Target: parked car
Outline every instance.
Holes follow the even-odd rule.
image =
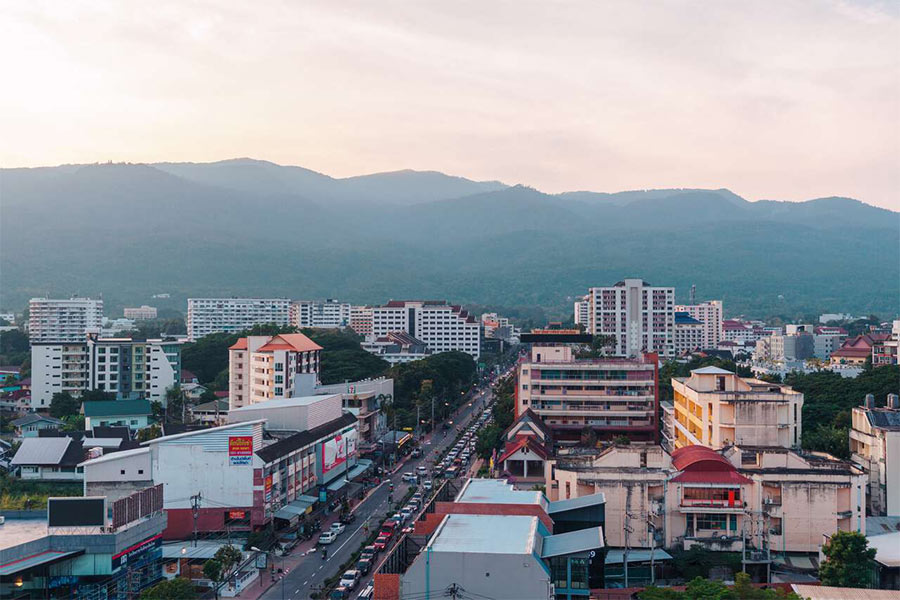
[[[364,558],[360,558],[357,563],[356,570],[362,575],[366,575],[370,572],[372,563],[371,559]]]
[[[339,586],[332,590],[330,597],[330,600],[349,600],[351,591],[347,587],[343,586]]]
[[[426,490],[431,490],[433,485],[431,480],[425,480],[423,483],[423,488]]]
[[[337,538],[337,534],[333,531],[329,530],[321,534],[318,539],[318,543],[321,545],[327,545],[333,543]]]
[[[416,471],[419,476],[425,476],[427,473],[427,468],[424,466],[418,466]]]
[[[349,570],[344,572],[339,582],[339,586],[345,586],[352,590],[358,583],[360,578],[360,573],[356,570]]]
[[[413,513],[413,509],[408,506],[401,509],[400,513],[399,513],[402,518],[403,522],[407,521]]]
[[[373,560],[377,552],[377,551],[373,545],[367,546],[360,552],[360,559]]]
[[[342,534],[346,529],[345,525],[339,521],[332,523],[331,528],[330,526],[330,531],[334,532],[336,536],[337,535]]]
[[[383,551],[387,546],[389,538],[381,534],[375,541],[372,545],[379,551]]]

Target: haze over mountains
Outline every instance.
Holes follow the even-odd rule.
[[[745,311],[754,316],[824,310],[895,314],[900,276],[895,262],[900,233],[897,213],[845,198],[822,198],[805,202],[747,201],[727,190],[656,190],[613,193],[575,192],[551,195],[526,187],[473,181],[436,172],[401,171],[337,179],[309,170],[245,158],[212,163],[111,164],[0,170],[0,308],[20,310],[32,295],[102,294],[110,307],[150,302],[151,294],[168,291],[182,311],[187,296],[258,295],[309,298],[337,297],[354,302],[381,302],[393,297],[431,297],[502,306],[537,305],[568,312],[570,297],[631,275],[675,287],[679,300],[685,300],[690,284],[697,284],[700,298],[724,298],[728,312]]]

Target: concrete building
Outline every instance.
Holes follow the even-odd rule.
[[[640,279],[626,279],[608,287],[595,287],[588,290],[589,320],[587,331],[593,335],[610,335],[616,338],[615,354],[623,356],[637,356],[646,352],[655,352],[666,358],[674,356],[674,287],[655,287]]]
[[[674,340],[675,354],[680,355],[697,350],[701,348],[709,348],[709,346],[704,345],[705,327],[704,323],[691,316],[686,312],[675,312],[674,319]]]
[[[123,315],[126,319],[139,320],[147,320],[156,319],[158,312],[156,307],[145,305],[135,308],[124,308]]]
[[[350,325],[352,309],[350,303],[343,303],[335,299],[327,299],[323,301],[292,301],[290,307],[290,322],[292,326],[300,328],[342,328]]]
[[[814,357],[820,360],[825,361],[829,360],[834,351],[840,348],[847,336],[847,332],[843,328],[837,327],[823,327],[814,328]]]
[[[634,440],[655,440],[657,435],[658,389],[658,360],[656,354],[645,354],[633,359],[618,358],[578,359],[571,344],[534,343],[528,357],[520,361],[517,367],[516,416],[530,410],[538,415],[560,440],[578,440],[584,427],[594,429],[600,438],[611,438],[623,434]],[[523,335],[523,340],[532,339]]]
[[[365,337],[372,334],[373,330],[373,308],[369,306],[351,306],[350,317],[350,321],[349,325],[357,334]]]
[[[114,427],[118,426],[127,427],[132,431],[140,430],[150,425],[153,420],[151,402],[147,400],[120,400],[115,402],[103,401],[97,401],[83,402],[82,411],[85,417],[85,431],[92,431],[97,427]]]
[[[889,336],[883,339],[876,340],[872,347],[872,362],[873,366],[898,365],[898,347],[900,347],[900,320],[895,320],[892,324],[892,330]]]
[[[900,397],[896,394],[889,394],[885,407],[876,407],[874,395],[869,394],[863,405],[852,409],[850,440],[851,460],[868,473],[868,484],[869,512],[874,515],[900,515]]]
[[[377,356],[392,365],[420,360],[432,354],[431,350],[426,343],[402,331],[396,331],[381,336],[369,335],[361,345],[363,349]]]
[[[67,299],[31,298],[29,305],[29,335],[31,343],[63,343],[70,342],[79,343],[83,341],[87,333],[99,333],[102,325],[103,313],[103,299],[73,298]]]
[[[590,323],[590,298],[589,294],[584,296],[578,297],[574,303],[574,322],[576,326],[582,325],[587,330]]]
[[[765,331],[760,323],[756,322],[746,322],[735,319],[722,321],[722,335],[724,341],[731,341],[744,344],[754,342],[762,337],[766,337],[771,334]]]
[[[296,395],[301,378],[305,375],[317,380],[321,347],[303,334],[296,333],[271,336],[250,336],[241,338],[229,348],[229,402],[232,409],[275,398],[289,398]]]
[[[28,437],[23,440],[21,445],[11,461],[11,465],[21,479],[26,480],[57,481],[77,481],[82,479],[83,475],[81,468],[77,465],[84,460],[85,452],[81,441],[70,437]]]
[[[867,361],[872,359],[874,347],[878,346],[891,338],[891,334],[883,333],[867,333],[855,337],[846,339],[840,347],[832,352],[831,357],[831,363],[834,364],[864,366]]]
[[[182,342],[168,339],[137,340],[130,338],[103,338],[91,333],[79,343],[34,343],[31,350],[32,368],[32,382],[31,409],[39,410],[48,408],[54,393],[67,392],[76,397],[86,390],[95,389],[112,393],[119,399],[146,399],[165,403],[167,390],[179,382],[181,367],[180,355]]]
[[[383,306],[373,307],[373,336],[381,337],[393,332],[404,332],[425,343],[432,352],[437,353],[451,351],[459,351],[467,353],[477,359],[480,355],[480,326],[475,317],[457,305],[451,305],[444,301],[398,301],[392,300]]]
[[[358,421],[359,447],[362,451],[373,449],[377,442],[387,430],[386,416],[382,410],[384,403],[392,401],[394,396],[394,379],[381,377],[359,381],[328,385],[316,385],[313,390],[313,394],[340,394],[343,410],[356,416]]]
[[[481,317],[484,338],[505,340],[510,343],[518,343],[521,332],[519,328],[513,326],[508,318],[501,316],[496,313],[484,313]]]
[[[721,300],[712,300],[693,305],[675,305],[675,312],[686,312],[690,317],[703,323],[702,344],[702,348],[715,348],[723,338],[723,304]]]
[[[665,420],[664,443],[668,448],[676,449],[692,445],[701,445],[717,449],[733,444],[755,446],[799,447],[801,434],[801,413],[804,395],[787,386],[749,378],[742,378],[731,372],[715,367],[705,367],[691,371],[690,378],[672,378],[674,403],[662,406]]]
[[[251,329],[254,325],[271,324],[286,326],[290,325],[290,314],[291,300],[284,298],[188,298],[187,331],[189,341],[194,341],[212,333],[236,333]]]
[[[774,553],[818,553],[823,534],[855,530],[865,534],[865,473],[852,464],[821,453],[800,452],[778,447],[731,446],[719,451],[700,446],[683,447],[670,454],[663,449],[644,445],[608,448],[597,457],[561,457],[548,464],[546,488],[549,499],[602,492],[606,499],[606,541],[611,548],[625,546],[625,527],[632,527],[627,544],[634,548],[681,546],[686,549],[697,546],[716,551],[744,552],[749,562],[768,563]],[[652,527],[641,526],[648,520]]]

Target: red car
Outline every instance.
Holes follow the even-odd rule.
[[[383,551],[386,547],[390,539],[382,535],[377,538],[373,544],[374,548],[378,551]]]

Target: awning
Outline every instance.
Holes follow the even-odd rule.
[[[47,551],[35,554],[0,565],[0,576],[9,576],[33,568],[46,565],[71,557],[85,553],[83,549],[79,550],[66,552],[58,551]]]
[[[286,520],[292,520],[307,512],[307,509],[315,503],[316,499],[310,496],[300,496],[299,498],[284,506],[275,512],[274,517]]]
[[[369,468],[371,461],[367,461],[369,465],[358,464],[350,469],[347,474],[345,478],[352,480],[359,476]]]
[[[207,560],[213,558],[218,550],[224,545],[226,545],[226,541],[220,541],[198,540],[196,546],[190,541],[185,541],[163,544],[162,549],[162,558],[167,559],[178,559],[182,558],[186,559]]]
[[[327,486],[327,490],[332,492],[337,491],[344,487],[348,481],[344,477],[340,477]]]
[[[631,549],[628,553],[628,563],[650,562],[651,558],[651,551],[648,549]],[[605,564],[622,564],[624,561],[624,550],[618,549],[610,549],[607,553],[605,560]],[[659,561],[672,560],[672,556],[661,549],[653,549],[653,561]]]

